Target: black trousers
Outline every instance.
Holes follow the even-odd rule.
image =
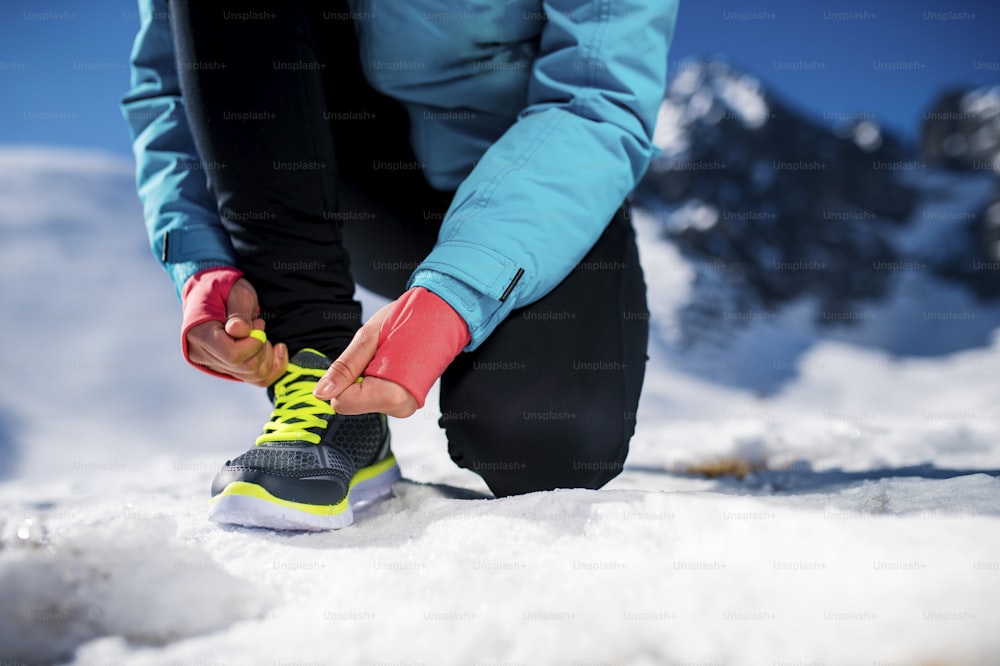
[[[402,293],[410,273],[432,248],[452,194],[431,189],[419,169],[384,170],[384,164],[416,163],[408,141],[408,117],[399,103],[372,90],[362,75],[353,23],[343,2],[225,3],[169,0],[184,106],[224,224],[246,277],[257,290],[271,340],[287,343],[291,352],[310,346],[336,358],[360,325],[360,306],[353,298],[355,282],[390,299]],[[546,297],[511,314],[479,348],[456,358],[441,379],[441,420],[454,462],[480,474],[497,496],[568,487],[599,488],[621,471],[633,432],[646,361],[648,318],[644,283],[627,205],[623,205],[581,264]]]

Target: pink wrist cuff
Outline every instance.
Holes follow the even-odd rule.
[[[224,324],[227,318],[227,301],[233,284],[244,275],[237,269],[229,267],[213,267],[198,272],[186,281],[181,293],[182,307],[181,347],[184,358],[192,366],[210,375],[239,382],[233,377],[216,372],[190,360],[187,340],[187,335],[191,328],[207,321],[218,321]]]
[[[364,376],[373,376],[392,381],[402,386],[423,406],[431,386],[471,339],[466,322],[448,303],[435,294],[422,287],[415,287],[402,294],[383,322],[380,330],[378,350],[364,372]]]

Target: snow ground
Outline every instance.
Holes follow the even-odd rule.
[[[902,356],[852,340],[796,337],[795,352],[788,381],[767,396],[695,373],[781,350],[790,338],[773,323],[752,326],[731,350],[691,361],[670,343],[673,311],[687,298],[690,271],[669,245],[652,241],[652,220],[637,216],[657,335],[629,464],[623,474],[602,491],[566,490],[498,500],[485,498],[479,478],[452,465],[445,452],[433,395],[423,413],[393,424],[395,448],[406,478],[392,499],[360,512],[355,526],[333,533],[307,535],[220,528],[205,519],[207,488],[218,465],[252,440],[268,408],[260,390],[205,378],[186,368],[176,352],[177,307],[171,287],[147,253],[128,163],[93,153],[7,147],[0,151],[0,223],[9,242],[0,246],[0,306],[7,315],[0,364],[7,381],[0,388],[0,662],[104,664],[589,664],[908,665],[1000,663],[1000,401],[1000,327],[985,345],[933,356]],[[761,468],[743,479],[707,479],[684,470],[719,458],[742,461]]]

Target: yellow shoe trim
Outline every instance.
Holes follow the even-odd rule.
[[[351,490],[358,483],[375,477],[396,465],[396,460],[393,453],[386,457],[386,458],[371,466],[360,469],[353,477],[350,484]]]
[[[210,505],[216,503],[221,497],[229,495],[239,495],[257,498],[290,509],[314,515],[338,515],[344,512],[349,505],[350,491],[358,483],[373,478],[390,469],[396,464],[395,456],[390,454],[387,458],[371,466],[363,468],[356,473],[351,481],[347,497],[339,503],[334,505],[318,505],[296,502],[279,498],[274,496],[261,486],[250,482],[238,481],[231,483],[220,493],[209,500]]]
[[[238,495],[257,498],[271,503],[280,506],[301,512],[316,515],[337,515],[343,513],[349,505],[349,498],[346,498],[336,505],[316,505],[296,502],[275,497],[262,487],[256,484],[242,481],[238,481],[229,484],[222,492],[209,500],[209,504],[215,504],[222,496]]]

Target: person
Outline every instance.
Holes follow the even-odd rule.
[[[627,199],[655,155],[651,136],[666,87],[667,57],[677,10],[675,0],[486,0],[475,2],[368,0],[208,3],[185,0],[139,0],[140,27],[131,55],[131,87],[121,102],[137,162],[137,186],[152,249],[175,285],[183,313],[181,349],[189,363],[211,375],[266,387],[274,408],[252,448],[226,463],[213,481],[209,516],[217,522],[290,530],[327,530],[349,525],[355,504],[387,495],[401,474],[392,451],[386,415],[405,418],[420,408],[439,377],[441,422],[454,463],[478,473],[497,497],[560,488],[600,488],[621,471],[632,435],[647,356],[648,308]],[[356,283],[392,300],[362,326]]]

